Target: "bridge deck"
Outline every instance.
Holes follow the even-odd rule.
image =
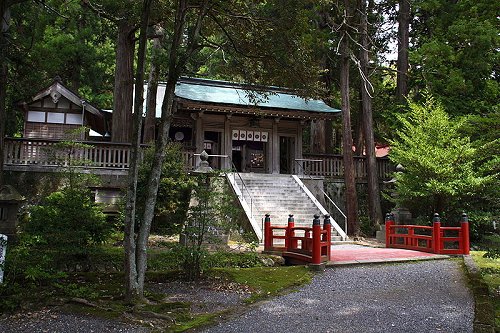
[[[365,246],[353,244],[346,244],[344,245],[333,245],[331,249],[331,260],[327,265],[337,265],[360,264],[372,263],[395,262],[440,259],[449,258],[449,256],[417,251],[391,248],[382,248]]]

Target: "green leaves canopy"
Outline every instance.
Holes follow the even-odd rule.
[[[430,215],[434,212],[456,214],[464,204],[461,202],[486,183],[487,177],[482,177],[477,174],[474,165],[475,150],[471,144],[468,137],[461,137],[459,130],[465,121],[458,119],[451,119],[444,110],[443,106],[430,95],[426,93],[425,100],[421,105],[409,100],[409,113],[397,116],[401,127],[396,131],[395,139],[390,141],[391,145],[390,159],[394,162],[404,165],[405,171],[396,175],[397,204],[412,209],[421,215]]]

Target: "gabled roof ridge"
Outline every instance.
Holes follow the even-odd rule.
[[[184,83],[188,84],[210,86],[224,88],[230,88],[246,90],[252,90],[260,92],[265,92],[265,91],[281,93],[292,95],[296,95],[296,89],[289,88],[276,86],[269,86],[258,84],[253,84],[241,82],[236,82],[223,80],[203,78],[191,77],[187,77],[183,76],[178,80],[177,84],[181,84]],[[158,84],[163,86],[167,83],[161,80]],[[147,81],[144,83],[147,84]]]
[[[75,104],[80,106],[85,102],[86,109],[94,114],[98,116],[102,116],[100,113],[101,109],[97,108],[88,101],[62,83],[60,78],[56,77],[52,82],[52,83],[34,95],[30,103],[43,98],[51,94],[53,87],[63,96],[70,101]]]

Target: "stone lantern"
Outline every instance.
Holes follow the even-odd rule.
[[[9,240],[16,239],[16,229],[18,221],[18,214],[19,208],[24,199],[14,187],[10,185],[4,185],[0,187],[0,234],[4,234],[8,236]]]

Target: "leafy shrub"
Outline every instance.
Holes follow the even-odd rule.
[[[256,252],[250,252],[240,253],[224,251],[218,251],[208,255],[205,261],[206,268],[241,268],[262,267],[262,262],[259,256]]]
[[[85,188],[75,188],[67,187],[58,192],[55,192],[48,196],[41,206],[36,206],[31,209],[29,222],[23,228],[25,233],[30,236],[36,237],[42,241],[37,243],[37,247],[41,249],[56,251],[68,257],[86,257],[95,245],[102,243],[109,237],[112,231],[112,225],[107,222],[99,206],[92,201],[90,191]]]
[[[401,207],[407,207],[417,216],[430,216],[435,212],[439,212],[445,222],[447,215],[452,220],[465,209],[464,204],[472,194],[480,192],[489,179],[479,172],[474,162],[476,155],[476,149],[471,143],[469,138],[462,135],[460,130],[464,123],[463,119],[450,119],[442,105],[427,93],[424,104],[419,104],[409,101],[409,113],[397,116],[401,126],[395,131],[396,137],[391,141],[391,151],[389,158],[395,163],[401,163],[406,170],[395,175],[397,182],[395,183],[397,196],[394,201]]]
[[[193,183],[185,171],[181,151],[181,147],[179,144],[169,143],[165,151],[166,156],[162,168],[162,175],[159,184],[155,209],[155,215],[152,223],[151,230],[158,233],[168,235],[178,234],[181,230],[187,214],[191,189]],[[137,200],[138,214],[137,221],[140,222],[144,208],[148,180],[154,155],[154,148],[150,148],[145,151],[144,160],[139,170],[137,192]]]

